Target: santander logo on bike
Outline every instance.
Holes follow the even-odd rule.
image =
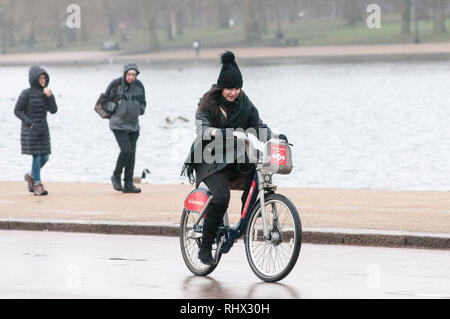
[[[188,200],[189,205],[190,204],[199,205],[203,206],[205,203],[204,201],[200,201],[190,198]]]
[[[208,195],[200,191],[197,191],[188,196],[188,197],[185,201],[184,205],[185,205],[186,210],[200,212],[206,203],[208,199]]]
[[[273,164],[282,165],[286,165],[286,148],[285,146],[277,145],[272,145],[271,152],[271,161]]]

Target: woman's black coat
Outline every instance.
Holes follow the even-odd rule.
[[[42,155],[51,154],[51,147],[49,129],[47,121],[47,111],[53,114],[57,112],[57,107],[54,96],[47,97],[43,92],[43,88],[39,85],[39,77],[43,74],[47,77],[47,86],[49,82],[49,76],[45,69],[38,67],[32,67],[29,71],[29,78],[30,88],[26,89],[22,91],[15,106],[14,113],[22,122],[21,129],[21,142],[22,154],[35,155]]]
[[[242,154],[238,154],[235,147],[234,157],[230,160],[227,160],[224,155],[222,162],[206,162],[202,155],[200,163],[194,154],[203,154],[203,152],[212,138],[211,134],[214,129],[235,129],[239,128],[245,130],[251,128],[255,129],[258,139],[265,142],[271,138],[272,132],[265,123],[260,119],[258,111],[242,90],[235,103],[235,107],[224,107],[224,99],[222,98],[221,89],[214,86],[201,98],[196,114],[196,121],[197,137],[192,146],[183,166],[182,175],[187,175],[191,183],[195,183],[196,187],[207,177],[225,168],[230,164],[236,163],[238,158],[242,158]],[[233,172],[233,178],[238,179],[243,174],[236,174]],[[226,117],[221,110],[221,107],[228,110]],[[260,129],[266,130],[266,134],[259,135]],[[222,150],[214,149],[216,153]],[[226,142],[222,143],[225,147]]]

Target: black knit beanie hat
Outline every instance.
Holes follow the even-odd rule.
[[[217,86],[220,88],[242,88],[243,84],[243,78],[238,66],[235,61],[235,55],[230,51],[226,51],[221,57],[222,67],[217,82]]]

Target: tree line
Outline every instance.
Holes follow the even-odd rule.
[[[411,33],[415,18],[432,20],[435,33],[447,33],[446,19],[450,0],[379,0],[375,1],[357,0],[93,0],[0,0],[0,38],[3,50],[23,44],[31,48],[41,41],[51,42],[55,47],[63,47],[67,42],[87,41],[91,38],[112,35],[125,35],[141,31],[146,31],[149,50],[160,50],[161,32],[156,32],[164,29],[164,37],[169,40],[175,39],[184,33],[187,28],[191,29],[209,27],[220,29],[240,27],[242,43],[247,44],[258,42],[269,30],[270,25],[275,26],[275,34],[283,34],[283,25],[301,20],[340,19],[349,25],[355,25],[364,21],[367,14],[366,9],[368,4],[375,2],[381,6],[383,16],[398,16],[402,23],[401,32],[405,34]],[[82,28],[72,29],[66,27],[67,5],[77,3],[81,8]]]

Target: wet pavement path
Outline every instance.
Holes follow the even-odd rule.
[[[278,284],[262,283],[252,272],[248,265],[242,239],[238,242],[229,254],[223,256],[220,265],[209,277],[195,277],[186,268],[181,257],[178,238],[168,237],[15,231],[0,231],[0,298],[450,298],[450,251],[437,250],[319,245],[303,244],[297,265],[289,276]]]

